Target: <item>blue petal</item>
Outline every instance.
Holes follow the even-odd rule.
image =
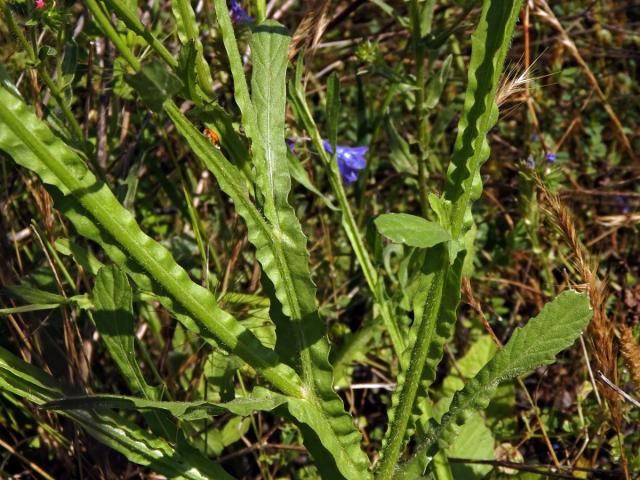
[[[349,185],[356,181],[358,177],[358,171],[364,169],[366,166],[366,160],[363,156],[368,152],[368,147],[364,146],[358,147],[351,147],[336,145],[336,152],[337,162],[341,176],[346,185]],[[329,154],[333,154],[333,150],[330,144],[327,140],[322,140],[323,147]]]

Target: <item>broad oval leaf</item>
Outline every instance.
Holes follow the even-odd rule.
[[[381,215],[374,220],[376,226],[380,234],[396,243],[402,243],[412,247],[424,248],[428,248],[447,241],[451,239],[450,234],[439,224],[414,215],[402,213],[389,213]]]

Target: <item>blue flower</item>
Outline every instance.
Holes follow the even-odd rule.
[[[248,23],[254,21],[253,17],[249,15],[242,7],[238,1],[239,0],[231,0],[230,5],[230,16],[233,23]]]
[[[358,172],[366,167],[366,160],[364,157],[368,150],[367,146],[359,147],[347,147],[337,145],[336,147],[337,161],[340,173],[346,185],[350,185],[358,179]],[[331,145],[328,141],[323,140],[323,146],[326,152],[333,155],[333,151]]]
[[[548,162],[553,163],[556,161],[557,157],[555,153],[551,152],[550,152],[545,155],[545,158]]]

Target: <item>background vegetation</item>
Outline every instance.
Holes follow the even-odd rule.
[[[489,136],[492,154],[482,170],[485,190],[473,209],[478,222],[474,255],[466,266],[458,327],[431,390],[441,411],[464,379],[473,376],[522,321],[538,314],[543,304],[569,285],[588,291],[598,307],[587,333],[552,366],[501,386],[490,407],[466,426],[460,441],[447,452],[454,478],[636,478],[640,469],[640,405],[636,400],[640,386],[640,272],[638,234],[640,191],[637,187],[640,107],[638,80],[640,5],[632,1],[526,1],[507,62],[507,73],[499,90],[500,120]],[[259,336],[270,337],[268,301],[261,286],[261,269],[235,207],[165,117],[147,110],[126,79],[126,63],[100,31],[83,2],[1,2],[4,15],[0,25],[0,61],[37,113],[63,136],[79,140],[75,147],[88,154],[94,172],[108,182],[148,235],[164,244],[194,279],[215,292],[220,304]],[[478,2],[436,1],[425,72],[435,98],[423,112],[414,107],[415,66],[409,30],[409,5],[400,1],[346,1],[271,1],[266,12],[294,32],[290,55],[304,55],[307,100],[325,138],[331,133],[325,117],[327,77],[337,71],[341,86],[342,109],[337,126],[338,145],[368,145],[367,166],[347,190],[349,201],[395,302],[406,305],[407,269],[403,246],[381,240],[372,220],[386,211],[420,214],[426,193],[442,191],[463,100],[472,31],[479,17]],[[0,269],[1,346],[46,371],[78,393],[131,393],[83,305],[103,254],[60,215],[38,177],[0,152]],[[287,119],[287,134],[292,146],[295,184],[291,199],[307,237],[322,318],[327,320],[339,394],[362,432],[367,453],[379,451],[398,366],[385,331],[340,220],[325,167],[291,110]],[[96,441],[64,417],[38,408],[8,391],[0,390],[0,476],[15,478],[154,478],[154,474]],[[145,378],[172,399],[222,401],[256,384],[255,373],[235,357],[211,348],[181,326],[154,298],[135,292],[135,351]],[[191,442],[239,478],[317,478],[298,429],[276,413],[229,414],[190,422]],[[211,1],[194,2],[204,56],[211,71],[213,92],[222,106],[235,113],[230,70]],[[167,1],[130,4],[150,30],[177,59],[182,28]],[[143,60],[151,54],[141,39],[118,23],[129,47]],[[242,51],[248,51],[250,19],[234,23]],[[418,168],[418,142],[428,152],[425,169]],[[254,17],[255,6],[246,1],[241,5]],[[122,414],[145,425],[134,412]]]

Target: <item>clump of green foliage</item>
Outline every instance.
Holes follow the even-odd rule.
[[[101,44],[100,68],[72,31],[79,12],[73,5],[28,5],[0,0],[4,19],[21,58],[0,71],[0,144],[3,172],[28,179],[43,204],[28,233],[39,242],[27,251],[30,273],[16,282],[3,282],[12,305],[0,310],[21,331],[15,316],[26,316],[51,326],[60,336],[44,342],[38,337],[0,348],[0,387],[5,405],[29,405],[21,414],[42,427],[65,450],[73,445],[64,433],[69,427],[122,454],[129,462],[170,478],[297,478],[350,479],[483,478],[492,467],[450,463],[454,458],[494,460],[494,439],[514,427],[493,413],[492,433],[480,412],[515,404],[514,383],[541,366],[552,365],[559,353],[573,346],[594,315],[589,295],[566,287],[495,345],[486,331],[473,340],[452,369],[442,359],[455,349],[463,279],[474,274],[485,217],[472,208],[483,192],[481,169],[490,156],[489,135],[501,115],[496,100],[522,1],[484,0],[476,13],[472,1],[442,25],[435,26],[436,1],[411,1],[407,13],[384,2],[372,2],[409,32],[406,54],[414,74],[388,68],[375,44],[360,44],[356,56],[390,85],[378,114],[358,114],[358,144],[371,143],[383,134],[388,141],[387,155],[397,174],[382,191],[374,220],[366,222],[367,181],[379,161],[365,151],[340,145],[354,130],[346,125],[343,103],[353,100],[365,112],[362,83],[346,92],[336,72],[321,80],[309,74],[299,36],[292,36],[284,25],[268,18],[265,1],[256,1],[250,17],[237,2],[205,1],[198,15],[188,0],[153,5],[151,22],[138,18],[137,5],[118,0],[87,0],[82,3],[84,36]],[[375,398],[374,414],[345,407],[344,390],[352,394],[357,362],[377,368],[384,363],[391,381],[368,382]],[[521,164],[532,245],[540,251],[532,191],[537,173]],[[468,63],[448,52],[460,52],[455,32],[470,13],[476,14]],[[445,102],[454,68],[466,84],[460,102]],[[79,118],[89,91],[100,97],[98,111]],[[40,79],[53,99],[45,109],[34,86]],[[392,104],[401,94],[407,118],[392,115]],[[43,46],[36,38],[40,25],[56,46]],[[447,163],[435,153],[444,144],[452,153]],[[318,229],[330,229],[319,247],[313,232]],[[278,432],[275,452],[261,449]],[[412,123],[414,134],[403,136],[401,124]],[[95,134],[90,133],[90,115],[97,115]],[[312,88],[321,91],[322,102],[313,102]],[[213,47],[219,70],[210,69]],[[93,91],[94,75],[100,75],[100,89]],[[309,152],[314,168],[300,161]],[[365,360],[369,351],[376,351],[376,360]],[[506,298],[485,299],[496,305]],[[21,24],[26,13],[35,19]]]

